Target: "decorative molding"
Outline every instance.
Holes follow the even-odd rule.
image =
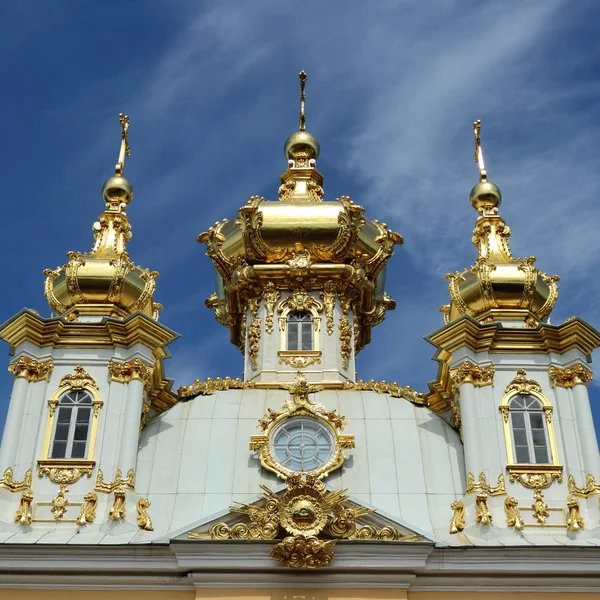
[[[97,494],[93,492],[88,492],[84,497],[84,502],[82,506],[81,510],[77,518],[77,524],[82,526],[88,523],[92,523],[95,519],[96,515],[95,510],[98,502],[98,498]]]
[[[274,330],[274,314],[276,305],[281,295],[280,291],[276,289],[274,282],[267,282],[264,287],[263,292],[263,296],[265,307],[265,330],[267,334],[272,334]]]
[[[327,333],[330,337],[334,331],[334,312],[337,290],[335,282],[330,280],[324,283],[324,287],[320,295],[323,302],[325,312],[326,328]]]
[[[453,511],[453,515],[451,519],[450,523],[449,534],[455,534],[464,530],[465,526],[465,506],[463,500],[456,500],[451,503],[450,507]]]
[[[258,370],[258,360],[260,348],[260,339],[261,335],[262,321],[260,317],[254,316],[248,328],[248,355],[252,370],[254,371]]]
[[[322,351],[278,351],[279,363],[282,364],[286,364],[296,369],[301,369],[306,368],[315,364],[321,364]]]
[[[222,378],[218,377],[214,379],[209,377],[204,381],[197,379],[189,386],[181,386],[178,390],[178,395],[182,398],[191,398],[200,395],[211,395],[217,391],[224,391],[232,389],[253,389],[257,386],[251,381],[245,382],[238,378],[234,379],[228,377]]]
[[[19,507],[15,515],[14,521],[22,525],[29,525],[32,523],[32,519],[31,504],[33,500],[33,494],[30,488],[22,492],[20,500]]]
[[[495,371],[494,365],[484,366],[479,366],[474,364],[469,361],[466,361],[450,370],[450,375],[453,391],[456,393],[461,384],[469,383],[477,387],[482,387],[492,385]]]
[[[14,493],[30,489],[32,484],[32,470],[28,469],[25,473],[22,482],[14,481],[13,469],[10,467],[6,468],[0,481],[0,486]]]
[[[531,489],[544,489],[549,487],[555,479],[558,483],[562,483],[562,473],[563,467],[559,465],[543,465],[537,464],[533,465],[527,464],[521,465],[507,465],[506,468],[509,474],[509,480],[512,482],[518,482],[525,487]]]
[[[546,519],[550,516],[548,510],[548,506],[545,502],[543,498],[543,493],[541,489],[537,488],[534,492],[534,502],[531,506],[534,515],[538,523],[543,526],[546,525]]]
[[[103,478],[103,473],[101,469],[98,470],[94,491],[108,494],[120,488],[125,488],[131,491],[135,491],[135,473],[133,469],[130,469],[127,473],[127,477],[123,479],[121,470],[117,466],[115,473],[115,479],[111,482],[105,482]]]
[[[493,518],[491,514],[488,509],[487,502],[488,495],[484,493],[478,493],[475,500],[476,510],[476,522],[484,525],[488,525],[493,522]]]
[[[262,485],[264,505],[248,504],[231,507],[231,511],[247,515],[249,523],[242,522],[231,526],[223,522],[213,525],[207,534],[188,532],[187,537],[193,539],[251,539],[274,540],[282,529],[289,535],[272,548],[271,557],[292,568],[319,568],[329,565],[334,557],[334,549],[338,539],[353,539],[414,542],[424,539],[421,535],[404,535],[399,529],[389,526],[378,529],[372,526],[358,526],[357,519],[374,511],[357,505],[347,506],[349,498],[345,490],[334,492],[327,491],[325,484],[314,476],[297,474],[287,478],[287,489],[282,498]],[[326,534],[331,539],[323,539],[320,534]]]
[[[59,387],[66,386],[74,390],[81,390],[88,386],[98,391],[98,386],[94,378],[84,369],[82,365],[77,364],[74,369],[74,374],[65,375],[65,376],[61,378]]]
[[[152,383],[153,367],[148,365],[138,358],[134,358],[133,360],[122,363],[119,363],[112,360],[108,363],[108,369],[111,376],[111,381],[122,383],[128,383],[133,379],[137,379],[142,381],[146,390],[150,390]]]
[[[500,474],[497,481],[497,486],[488,485],[485,473],[480,471],[478,482],[476,484],[474,474],[468,471],[466,480],[467,486],[466,491],[466,495],[484,493],[492,497],[506,494],[506,488],[504,474]]]
[[[138,499],[136,505],[137,515],[137,525],[141,528],[148,531],[153,531],[153,527],[152,522],[146,510],[151,506],[151,502],[147,499],[142,497]]]
[[[389,383],[385,381],[377,382],[374,380],[364,381],[359,379],[356,383],[346,380],[343,385],[343,389],[347,390],[364,391],[372,391],[381,394],[386,394],[392,397],[405,399],[414,404],[423,406],[427,404],[426,395],[416,391],[409,386],[399,386],[397,382]]]
[[[517,372],[517,376],[508,384],[505,390],[506,394],[512,393],[513,394],[521,394],[525,395],[535,393],[542,394],[542,387],[538,382],[532,379],[527,379],[527,373],[525,369],[519,369]]]
[[[126,494],[124,489],[120,488],[114,491],[114,499],[113,504],[109,512],[108,518],[114,521],[122,520],[126,517],[125,500]]]
[[[600,493],[600,485],[595,482],[594,476],[588,473],[586,477],[586,483],[585,487],[581,488],[577,487],[576,485],[574,476],[571,473],[568,477],[568,486],[569,494],[573,496],[579,496],[577,497],[587,498],[593,495]]]
[[[43,361],[38,361],[22,355],[20,358],[8,365],[8,371],[16,378],[24,378],[31,382],[35,382],[43,380],[48,380],[55,364],[51,358]]]
[[[593,372],[581,363],[579,363],[570,367],[558,368],[554,366],[550,366],[549,371],[549,376],[552,383],[553,387],[558,387],[571,388],[576,385],[586,385],[593,380]]]
[[[518,501],[513,497],[508,496],[505,500],[504,504],[504,508],[506,516],[506,520],[507,526],[512,527],[518,531],[522,531],[525,527],[523,519],[522,519],[518,505]]]
[[[274,472],[280,477],[284,478],[294,476],[295,471],[279,463],[272,453],[269,438],[274,429],[283,421],[298,416],[311,417],[317,419],[329,429],[335,442],[335,448],[329,460],[316,469],[310,472],[310,476],[320,478],[324,477],[330,472],[342,465],[345,459],[344,449],[354,448],[354,436],[341,434],[346,423],[344,417],[339,415],[336,411],[327,411],[322,405],[310,401],[308,397],[309,393],[321,391],[323,386],[309,385],[304,375],[299,372],[293,384],[280,384],[283,388],[289,391],[290,397],[282,406],[279,412],[270,410],[259,422],[259,427],[265,434],[250,436],[250,450],[258,452],[262,466]]]
[[[568,514],[567,523],[567,530],[574,532],[578,531],[584,528],[584,520],[580,514],[580,510],[579,501],[574,498],[569,498],[567,501]]]
[[[42,478],[45,474],[52,482],[59,484],[72,484],[78,481],[84,475],[91,477],[95,461],[91,460],[65,459],[38,459],[38,476]]]
[[[340,350],[340,354],[342,361],[342,367],[348,370],[350,358],[352,353],[352,328],[349,320],[346,314],[340,314],[338,327],[339,331]]]

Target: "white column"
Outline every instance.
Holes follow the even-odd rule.
[[[0,474],[8,467],[14,468],[14,464],[16,457],[19,442],[22,435],[22,426],[24,415],[26,399],[29,382],[24,374],[18,374],[13,385],[13,389],[9,405],[0,451]]]
[[[474,385],[470,381],[466,381],[460,384],[459,392],[460,396],[459,400],[462,431],[464,445],[465,467],[467,472],[472,472],[476,479],[483,470],[483,460],[480,447],[479,424],[477,413],[477,405]]]
[[[577,427],[579,434],[585,470],[596,478],[597,482],[600,478],[600,456],[588,394],[586,385],[582,383],[576,383],[572,389],[573,393]]]
[[[139,439],[140,420],[143,402],[144,388],[143,381],[137,377],[132,377],[127,386],[126,404],[124,413],[118,465],[125,477],[129,469],[135,469],[137,462],[137,454]]]

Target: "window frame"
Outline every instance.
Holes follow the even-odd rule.
[[[94,456],[99,420],[100,409],[103,404],[99,391],[92,385],[84,381],[80,386],[70,382],[66,382],[59,386],[48,402],[48,415],[42,451],[42,457],[37,461],[41,473],[48,469],[91,468],[95,463]],[[85,406],[91,407],[91,412],[87,434],[86,452],[84,458],[55,458],[51,456],[54,444],[60,406],[60,400],[69,393],[74,391],[87,393],[91,399],[91,403]],[[71,420],[74,418],[72,411]]]
[[[286,321],[286,350],[293,352],[312,352],[314,349],[315,340],[314,323],[314,319],[310,312],[306,311],[291,311],[287,314]],[[290,335],[294,327],[296,329],[297,339],[297,348],[290,348]],[[307,331],[310,343],[308,348],[302,348],[304,340],[304,335]],[[291,319],[297,316],[301,317],[294,321]],[[307,328],[303,325],[309,325]]]
[[[93,415],[93,398],[88,390],[70,390],[60,396],[56,405],[56,416],[53,427],[48,455],[48,459],[71,460],[87,459],[88,451],[91,435]],[[56,435],[59,424],[63,424],[60,420],[60,413],[63,408],[71,408],[71,412],[68,424],[65,453],[65,457],[59,457],[51,456],[54,452],[56,441]],[[82,423],[78,419],[81,409],[89,409],[90,413],[87,419],[84,456],[80,457],[73,457],[73,443],[80,440],[75,440],[75,434],[77,425]],[[71,403],[63,402],[63,400],[72,394],[83,394],[89,398],[89,402],[85,403],[72,401]]]
[[[549,461],[551,454],[546,419],[546,413],[540,400],[529,394],[517,394],[510,399],[509,404],[509,419],[511,431],[514,457],[518,458],[519,452],[518,448],[522,447],[526,448],[529,460],[525,461],[517,461],[523,464],[551,464]],[[534,414],[538,414],[541,419],[544,440],[542,445],[536,446],[533,433],[533,429],[540,430],[533,427],[532,418]],[[525,433],[525,446],[521,445],[517,446],[517,442],[515,432],[516,429],[522,429]],[[543,461],[538,461],[536,455],[536,447],[543,447],[547,460]],[[526,406],[512,406],[520,398],[524,398],[523,405],[528,400],[535,403],[536,407]],[[523,427],[516,427],[515,420],[516,415],[523,415]]]

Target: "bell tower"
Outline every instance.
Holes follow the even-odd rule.
[[[244,353],[244,381],[293,381],[297,370],[303,370],[311,381],[355,381],[355,356],[370,340],[372,327],[384,320],[386,311],[395,308],[395,303],[385,292],[385,265],[392,255],[394,245],[403,243],[401,236],[387,229],[386,224],[365,218],[363,208],[346,196],[334,200],[324,201],[323,177],[317,169],[320,148],[317,139],[306,131],[305,102],[306,73],[300,72],[300,128],[286,139],[284,149],[288,167],[281,177],[277,200],[271,201],[254,195],[239,211],[236,219],[219,221],[197,239],[205,245],[217,271],[217,290],[206,300],[206,306],[214,310],[217,320],[229,329],[231,341]]]

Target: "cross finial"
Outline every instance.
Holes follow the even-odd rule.
[[[119,114],[119,119],[121,127],[121,144],[118,162],[115,168],[115,174],[118,176],[123,176],[124,168],[125,157],[131,155],[128,137],[129,123],[129,116],[122,113]]]
[[[307,76],[306,72],[303,70],[299,73],[300,89],[301,90],[300,97],[300,117],[299,115],[300,132],[305,130],[306,117],[305,119],[305,101],[306,97],[305,92],[305,87]]]
[[[481,144],[480,132],[481,128],[481,120],[476,120],[473,124],[474,129],[475,143],[475,162],[478,164],[480,173],[480,181],[486,181],[487,176]]]

